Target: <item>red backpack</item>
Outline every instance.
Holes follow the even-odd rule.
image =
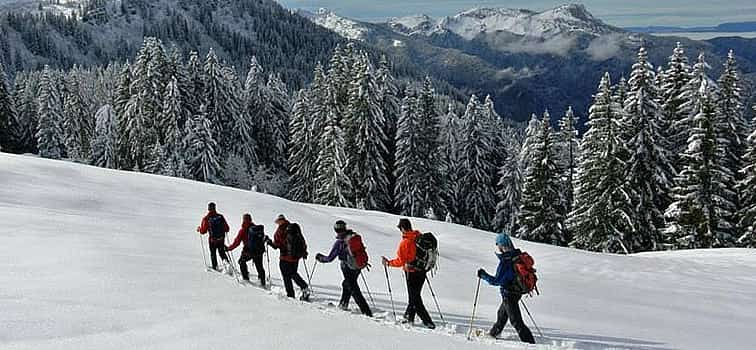
[[[348,253],[346,262],[348,267],[354,270],[360,270],[368,266],[368,260],[369,260],[365,245],[364,246],[362,238],[359,234],[353,233],[351,235],[345,238],[345,242]]]
[[[511,291],[523,294],[532,294],[534,291],[538,294],[536,269],[534,267],[534,260],[527,252],[523,252],[512,260],[516,278],[513,282],[511,287]]]

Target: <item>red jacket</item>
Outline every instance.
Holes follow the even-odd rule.
[[[236,237],[232,243],[227,249],[230,251],[234,250],[237,247],[242,243],[243,243],[245,247],[245,249],[248,241],[248,230],[252,225],[252,223],[243,223],[241,228],[238,232],[237,236]]]
[[[214,211],[209,211],[207,215],[202,218],[201,224],[197,229],[197,230],[200,234],[204,234],[208,233],[209,227],[209,217],[215,215],[221,215]],[[226,232],[230,231],[230,227],[229,227],[227,222],[226,222],[225,218],[223,218],[224,226],[224,231]]]
[[[407,232],[402,235],[402,240],[399,245],[396,258],[388,261],[388,265],[392,267],[402,267],[406,271],[410,272],[415,271],[406,265],[414,260],[415,260],[416,252],[416,247],[415,242],[416,238],[420,235],[420,232],[415,230]]]
[[[271,246],[276,249],[280,250],[280,260],[295,263],[300,259],[290,255],[286,246],[286,230],[289,224],[289,221],[285,221],[280,225],[278,226],[274,235],[273,242]]]

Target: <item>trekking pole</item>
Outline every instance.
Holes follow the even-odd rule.
[[[234,265],[235,258],[234,257],[232,252],[226,249],[226,246],[223,246],[226,256],[226,258],[231,260],[227,260],[227,262],[231,268],[231,270],[234,276],[238,283],[242,283],[240,276]],[[228,246],[229,240],[228,242],[228,238],[226,235],[225,240],[225,241]]]
[[[268,286],[272,286],[272,276],[271,278],[272,272],[270,266],[270,262],[268,246],[266,243],[265,247],[265,251],[267,263],[268,272],[267,273],[268,282]]]
[[[481,278],[479,277],[478,279],[475,296],[474,301],[474,303],[471,317],[469,330],[467,339],[472,341],[472,334],[475,315],[476,313],[479,294],[481,282]]]
[[[364,274],[361,274],[361,276],[367,292],[370,298],[372,305],[373,303],[373,308],[377,308],[371,292],[365,278]]]
[[[205,247],[204,242],[202,238],[202,235],[198,235],[201,245],[201,250],[203,258],[204,266],[205,264],[206,269],[209,267],[207,261],[207,259],[205,253]]]
[[[436,296],[432,287],[431,281],[426,276],[426,280],[428,283],[428,285],[435,303],[439,314],[441,319],[445,326],[448,325],[444,317],[439,305],[438,300]]]
[[[522,299],[521,302],[528,315],[538,332],[540,336],[540,337],[544,338],[543,334],[532,316],[532,315],[526,305]]]
[[[304,260],[303,263],[308,280],[308,285],[311,289],[311,276],[309,272],[308,266],[306,260]]]
[[[308,283],[310,286],[312,282],[311,281],[314,277],[315,272],[318,262],[317,258],[314,262],[312,270],[312,272],[309,279],[308,278]]]
[[[392,291],[389,278],[387,266],[385,265],[384,264],[384,268],[386,280],[391,302],[392,311],[394,318],[394,322],[396,322],[396,311],[394,303]]]

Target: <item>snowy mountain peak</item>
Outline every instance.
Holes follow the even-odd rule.
[[[369,31],[369,29],[363,24],[345,17],[341,17],[329,9],[325,8],[319,8],[315,13],[303,10],[298,10],[297,13],[307,18],[317,25],[331,30],[348,39],[355,40],[364,40]]]
[[[537,12],[525,9],[491,8],[473,8],[455,15],[436,20],[424,15],[391,19],[388,24],[395,30],[404,34],[419,34],[430,35],[436,33],[451,32],[470,40],[481,34],[503,32],[525,37],[546,38],[564,34],[578,32],[596,36],[619,31],[619,29],[610,26],[593,16],[582,4],[568,4],[541,12]]]

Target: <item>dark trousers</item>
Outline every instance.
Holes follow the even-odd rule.
[[[257,271],[257,274],[260,281],[261,285],[265,286],[266,282],[265,273],[264,267],[262,261],[264,256],[260,255],[256,257],[246,250],[243,250],[238,262],[239,262],[240,270],[243,279],[249,281],[249,274],[247,262],[251,260],[254,264]]]
[[[521,298],[520,294],[512,295],[511,294],[504,297],[498,310],[496,322],[490,331],[490,335],[494,337],[499,336],[509,320],[523,342],[534,344],[535,342],[534,338],[530,330],[523,321],[522,315],[519,306],[519,302]]]
[[[279,265],[283,280],[286,291],[288,297],[293,298],[295,297],[295,293],[293,287],[292,280],[303,290],[309,287],[301,276],[297,273],[298,267],[298,262],[291,262],[280,260]]]
[[[415,315],[419,316],[424,324],[434,324],[428,312],[423,303],[422,296],[422,289],[426,279],[426,272],[422,271],[415,271],[413,272],[407,272],[406,275],[409,299],[407,308],[405,313],[405,317],[409,322],[414,322]]]
[[[372,313],[359,287],[358,279],[361,273],[361,270],[354,270],[342,264],[341,269],[345,280],[342,283],[342,294],[340,304],[341,307],[347,308],[352,297],[355,301],[363,314],[372,317]]]
[[[226,252],[225,243],[221,240],[215,241],[211,239],[209,242],[210,256],[213,269],[217,269],[218,264],[217,260],[216,251],[218,255],[219,254],[222,260],[228,262],[228,258]]]

